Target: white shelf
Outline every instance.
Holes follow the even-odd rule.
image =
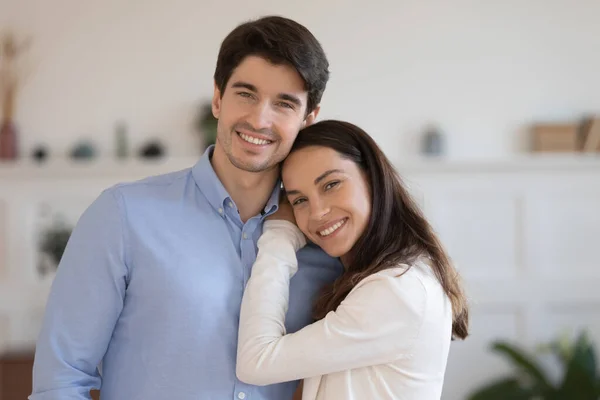
[[[76,161],[68,159],[52,159],[42,163],[37,163],[31,160],[19,160],[12,162],[0,161],[0,181],[7,180],[38,179],[48,178],[61,179],[96,177],[114,177],[133,178],[149,176],[180,170],[191,167],[198,161],[198,157],[183,157],[181,158],[167,158],[152,160],[135,159],[121,160],[99,158],[87,161]],[[517,156],[504,159],[454,159],[417,157],[398,161],[394,164],[400,173],[499,173],[519,171],[568,171],[581,170],[600,171],[600,153],[588,154],[541,154]]]
[[[12,180],[48,178],[61,179],[93,177],[143,177],[181,170],[192,166],[197,162],[198,158],[168,158],[152,160],[133,159],[121,160],[99,158],[91,160],[54,159],[40,163],[28,160],[20,160],[13,162],[0,162],[0,180],[7,179]]]

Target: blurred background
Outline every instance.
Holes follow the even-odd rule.
[[[89,0],[0,0],[0,89],[0,337],[0,399],[21,399],[30,388],[31,357],[53,275],[74,222],[102,189],[113,184],[192,166],[214,137],[214,121],[206,107],[212,95],[215,62],[222,39],[239,23],[270,13],[290,17],[307,26],[321,42],[330,60],[331,78],[323,99],[320,117],[346,119],[368,130],[392,160],[439,233],[464,278],[472,306],[472,336],[452,345],[442,399],[461,400],[496,382],[502,382],[478,399],[531,399],[536,389],[545,392],[541,398],[597,399],[600,382],[591,354],[600,343],[600,118],[600,2],[596,0],[430,0],[371,1],[309,0],[303,2],[178,0]],[[526,383],[512,378],[530,377]]]

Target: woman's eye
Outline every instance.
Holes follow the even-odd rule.
[[[331,189],[339,184],[339,181],[335,181],[328,183],[325,187],[326,190],[330,190]]]
[[[304,202],[305,200],[304,198],[300,198],[295,200],[291,203],[293,207],[294,206],[295,206],[300,204]]]

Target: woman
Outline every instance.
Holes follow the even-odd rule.
[[[263,233],[258,243],[258,256],[245,292],[241,310],[237,370],[239,379],[248,383],[262,385],[305,378],[302,399],[355,399],[359,400],[396,399],[427,400],[440,399],[451,337],[463,339],[468,335],[468,309],[458,276],[440,242],[399,179],[389,161],[368,134],[350,123],[338,121],[323,121],[302,130],[282,168],[282,178],[288,203],[264,223]],[[346,272],[330,287],[325,288],[314,309],[316,322],[292,334],[286,334],[284,325],[289,295],[289,281],[297,270],[296,251],[306,244],[306,238],[319,246],[331,256],[340,258]]]

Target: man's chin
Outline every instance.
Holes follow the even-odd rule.
[[[268,160],[249,159],[249,157],[229,157],[230,161],[237,169],[242,170],[246,172],[251,172],[256,173],[268,171],[274,168],[274,164]]]

